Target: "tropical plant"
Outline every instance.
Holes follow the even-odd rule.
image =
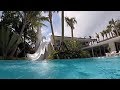
[[[64,11],[61,12],[61,17],[62,29],[62,35],[60,48],[63,52],[64,48]]]
[[[67,24],[71,29],[71,36],[73,41],[73,30],[75,27],[74,28],[75,23],[77,23],[76,19],[74,17],[70,18],[69,17],[65,17],[65,20]]]
[[[83,58],[89,58],[90,57],[90,53],[87,51],[81,51],[80,53],[80,57]]]
[[[104,39],[104,33],[102,32],[100,32],[102,37],[103,37],[103,41]]]
[[[74,44],[72,40],[68,41],[66,40],[64,41],[69,51],[70,50],[76,50],[74,51],[79,50],[82,48],[82,45],[80,41],[76,40],[74,40]]]
[[[109,30],[109,34],[110,32],[112,37],[113,37],[112,26],[110,25],[108,25],[107,28]]]
[[[114,32],[116,32],[116,34],[114,35],[118,36],[119,35],[117,29],[116,25],[117,21],[114,21],[113,17],[111,21],[109,21],[109,24],[112,25],[110,26],[114,28]]]
[[[106,37],[107,38],[108,38],[106,30],[103,30],[103,32]]]
[[[90,40],[92,37],[93,36],[89,36]]]
[[[111,36],[110,37],[111,28],[110,30],[109,26],[107,26],[106,33],[110,34],[109,35],[109,39]]]
[[[45,25],[41,22],[49,19],[45,18],[47,17],[42,17],[41,12],[42,11],[20,11],[18,12],[21,17],[22,21],[22,27],[20,31],[20,34],[19,34],[17,42],[15,44],[16,47],[14,49],[12,54],[10,55],[13,56],[16,50],[18,45],[19,45],[19,42],[21,38],[25,28],[26,28],[27,25],[31,25],[32,27],[33,28],[38,27],[40,24],[40,26]]]
[[[48,15],[51,28],[53,41],[54,46],[56,46],[55,43],[56,45],[55,41],[55,39],[54,32],[52,19],[53,13],[57,12],[59,11],[48,11]]]
[[[100,41],[99,36],[98,32],[97,34],[96,32],[96,37],[98,40],[99,41]]]
[[[2,55],[4,58],[5,59],[12,51],[15,47],[15,42],[16,44],[18,37],[17,39],[18,35],[17,34],[10,31],[11,30],[5,29],[3,26],[2,29],[0,31],[0,49],[2,53]],[[23,40],[18,41],[20,42]]]
[[[115,30],[113,30],[114,35],[117,36],[117,31]]]
[[[118,31],[119,36],[120,34],[120,20],[117,20],[116,27]]]

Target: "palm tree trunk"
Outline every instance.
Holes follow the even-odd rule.
[[[64,42],[64,11],[62,11],[62,42]]]
[[[53,43],[55,47],[55,39],[53,28],[52,21],[52,20],[50,18],[50,24],[52,33]],[[54,50],[56,48],[54,47],[53,47]]]
[[[62,17],[61,16],[62,21],[62,35],[61,44],[62,44],[61,47],[62,51],[63,49],[64,37],[64,11],[62,11],[62,15],[61,13]]]
[[[109,37],[111,37],[110,34],[109,32]]]
[[[72,42],[73,40],[73,29],[71,27],[71,32]]]

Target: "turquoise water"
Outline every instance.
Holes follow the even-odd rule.
[[[10,60],[6,61],[1,60],[0,63],[0,79],[117,79],[119,78],[120,80],[120,57],[113,57],[111,58],[93,58],[83,59],[59,60],[41,61],[30,61],[18,60],[14,61]]]

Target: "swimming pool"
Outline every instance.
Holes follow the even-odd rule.
[[[117,79],[119,78],[120,80],[120,57],[112,57],[108,58],[94,58],[80,59],[62,60],[58,60],[40,61],[33,61],[15,60],[17,61],[10,60],[6,61],[2,60],[0,60],[0,79]]]

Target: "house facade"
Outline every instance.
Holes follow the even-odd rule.
[[[89,46],[90,42],[96,41],[96,39],[84,38],[80,38],[74,37],[74,40],[76,40],[80,42],[83,47],[85,47]],[[56,47],[59,47],[61,42],[61,36],[55,36],[55,39]],[[64,37],[64,41],[70,41],[71,39],[71,37]],[[53,47],[54,44],[53,37],[51,35],[51,42],[50,42]]]
[[[114,51],[115,51],[119,52],[120,50],[120,36],[115,36],[117,37],[106,39],[108,40],[104,40],[92,45],[90,45],[81,49],[86,50],[88,50],[91,54],[92,57],[105,56],[105,53],[110,53]]]

